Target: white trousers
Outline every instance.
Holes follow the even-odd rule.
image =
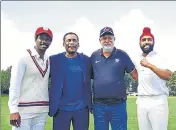
[[[168,124],[169,109],[168,108],[168,103],[166,100],[166,102],[161,104],[149,106],[151,105],[149,103],[148,106],[146,106],[143,104],[137,104],[137,112],[138,122],[139,130],[167,130]],[[143,102],[146,103],[148,102]]]
[[[45,124],[46,124],[46,120],[48,115],[49,114],[45,113],[43,114],[42,114],[38,116],[32,118],[24,119],[21,120],[21,124],[20,127],[14,127],[13,125],[12,130],[44,130]]]

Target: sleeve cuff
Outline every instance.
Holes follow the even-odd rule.
[[[10,114],[15,113],[19,112],[18,111],[18,107],[14,106],[15,107],[10,107]]]
[[[129,73],[131,74],[134,70],[136,70],[135,66]]]

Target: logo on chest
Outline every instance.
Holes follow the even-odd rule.
[[[95,62],[96,64],[100,62],[100,60],[96,60]]]
[[[115,61],[117,64],[120,60],[116,58]]]
[[[107,62],[114,63],[112,62],[119,63],[120,60],[118,58],[114,58],[116,59],[107,60]],[[101,60],[96,60],[95,63],[96,64],[101,62]]]

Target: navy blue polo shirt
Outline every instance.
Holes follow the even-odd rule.
[[[114,48],[110,56],[110,57],[107,58],[103,55],[102,50],[103,49],[100,49],[94,52],[93,53],[91,56],[92,65],[93,69],[93,73],[92,77],[93,81],[93,92],[94,98],[125,98],[126,96],[126,89],[124,77],[125,76],[125,72],[129,73],[133,71],[135,67],[135,66],[130,58],[127,53],[119,49],[116,49],[114,46]]]

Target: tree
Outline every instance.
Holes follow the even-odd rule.
[[[175,72],[173,73],[172,74],[171,79],[168,81],[166,85],[167,85],[170,90],[170,95],[172,95],[176,96],[176,72]]]
[[[138,82],[132,79],[133,78],[129,75],[131,74],[126,73],[125,76],[125,84],[127,88],[128,91],[133,92],[137,92],[137,90]]]
[[[9,67],[5,70],[1,70],[1,93],[8,94],[9,90],[10,82],[11,68],[13,68],[11,66]]]

